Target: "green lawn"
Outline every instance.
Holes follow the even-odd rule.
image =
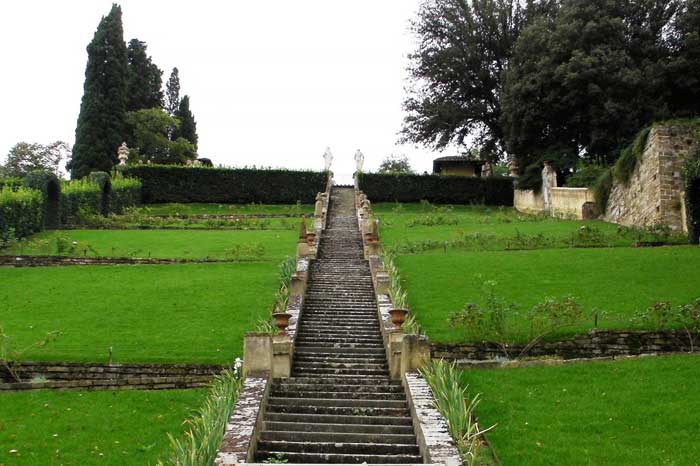
[[[700,378],[700,358],[696,356],[670,356],[656,358],[547,367],[537,367],[501,370],[473,370],[463,372],[463,381],[469,384],[469,393],[481,393],[482,400],[476,412],[483,426],[498,425],[488,436],[504,465],[569,466],[658,466],[696,466],[700,464],[700,393],[697,389]]]
[[[521,214],[511,208],[475,206],[429,206],[418,204],[379,204],[372,207],[380,222],[380,238],[384,246],[390,249],[396,249],[401,253],[419,252],[426,249],[442,249],[444,242],[451,242],[460,249],[479,250],[562,248],[571,246],[572,241],[579,246],[628,246],[639,240],[647,241],[657,239],[655,235],[623,228],[619,230],[616,225],[597,220],[584,221],[555,219],[548,217]],[[684,243],[685,239],[678,236],[671,236],[670,241]],[[426,242],[438,243],[425,246]]]
[[[133,210],[134,212],[149,215],[233,215],[266,214],[289,214],[300,215],[305,214],[309,215],[313,214],[314,206],[310,204],[276,205],[266,204],[229,204],[207,203],[166,203],[162,204],[149,204]]]
[[[4,254],[54,255],[158,258],[178,258],[201,259],[207,258],[281,261],[286,256],[294,254],[297,236],[296,231],[223,231],[211,230],[203,231],[181,230],[65,230],[61,231],[44,231],[20,243]]]
[[[207,392],[202,390],[63,392],[44,390],[40,391],[0,393],[0,465],[12,466],[49,465],[81,466],[96,465],[140,465],[155,464],[158,458],[167,456],[170,447],[167,433],[177,436],[184,431],[183,422],[194,410],[198,409]]]
[[[676,304],[684,303],[700,296],[700,247],[677,246],[659,248],[551,249],[547,250],[470,252],[459,251],[435,252],[397,257],[397,262],[409,296],[410,307],[428,335],[435,341],[454,342],[467,340],[462,330],[450,328],[447,321],[450,314],[463,308],[466,302],[481,302],[483,281],[496,280],[498,295],[529,308],[547,297],[561,297],[570,293],[587,309],[597,308],[609,312],[609,317],[600,321],[601,327],[628,327],[628,318],[638,309],[643,309],[656,301],[669,300]],[[591,325],[568,330],[572,332],[589,329]],[[528,324],[520,317],[522,328]]]
[[[15,339],[13,347],[23,348],[40,339],[48,332],[61,331],[64,335],[43,349],[31,349],[21,359],[107,362],[109,346],[113,347],[114,362],[225,363],[242,354],[242,339],[245,332],[253,329],[257,320],[268,313],[278,284],[278,262],[265,263],[199,264],[144,266],[95,266],[0,269],[0,326]]]

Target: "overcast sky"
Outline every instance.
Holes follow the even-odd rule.
[[[125,41],[135,37],[146,42],[155,63],[164,71],[164,83],[175,65],[180,70],[181,94],[189,94],[198,127],[200,156],[211,158],[217,164],[322,169],[322,154],[329,145],[335,158],[333,168],[338,175],[353,172],[353,154],[359,147],[366,156],[366,169],[374,170],[388,154],[407,154],[417,171],[430,170],[435,153],[423,148],[395,145],[403,116],[401,104],[405,94],[407,56],[414,48],[414,39],[408,31],[408,21],[414,16],[421,0],[310,0],[236,1],[122,0]],[[4,155],[18,141],[47,143],[59,139],[72,143],[80,104],[87,55],[85,50],[102,16],[109,12],[112,0],[25,0],[3,2],[0,7],[1,87],[4,91],[0,116],[0,154]]]

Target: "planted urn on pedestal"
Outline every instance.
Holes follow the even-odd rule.
[[[286,330],[289,325],[289,321],[292,315],[290,313],[282,312],[279,312],[271,314],[275,320],[275,324],[278,329],[278,335],[287,335],[287,330]]]
[[[396,326],[401,327],[405,321],[408,310],[399,308],[392,308],[389,312],[391,319],[392,323]]]

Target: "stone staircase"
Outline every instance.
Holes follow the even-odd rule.
[[[291,463],[338,463],[401,464],[422,462],[405,394],[400,382],[391,380],[377,316],[375,296],[368,264],[364,259],[362,241],[354,211],[354,190],[346,188],[334,188],[331,194],[327,227],[321,238],[317,260],[311,264],[307,291],[297,336],[291,378],[274,380],[264,417],[264,426],[258,443],[256,460],[261,462],[269,458],[282,457]]]

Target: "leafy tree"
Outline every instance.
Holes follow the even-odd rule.
[[[419,39],[418,49],[409,56],[411,63],[409,67],[409,94],[403,105],[406,112],[402,132],[402,141],[423,144],[440,150],[451,143],[464,144],[469,139],[473,139],[485,159],[495,161],[503,153],[503,135],[500,122],[501,110],[500,97],[503,85],[503,76],[509,62],[515,42],[526,19],[526,12],[539,13],[554,8],[551,2],[527,2],[527,9],[522,9],[518,0],[427,0],[421,5],[417,19],[411,23],[411,30]]]
[[[515,155],[521,171],[536,186],[541,160],[550,159],[559,170],[573,168],[582,155],[593,161],[601,157],[611,163],[636,132],[654,118],[665,115],[665,107],[661,101],[662,89],[657,76],[663,75],[664,40],[662,34],[677,6],[674,1],[648,0],[630,2],[623,0],[566,0],[555,17],[541,16],[523,30],[518,39],[508,72],[502,102],[502,121],[508,150]]]
[[[190,98],[186,94],[181,100],[178,109],[174,115],[180,120],[180,127],[174,132],[175,136],[172,139],[183,138],[192,144],[196,150],[197,147],[198,137],[196,129],[196,122],[190,108]]]
[[[687,0],[674,20],[670,42],[672,53],[667,70],[671,94],[669,98],[669,105],[672,113],[676,116],[687,117],[700,115],[700,76],[698,72],[700,68],[700,0]]]
[[[195,148],[190,142],[183,138],[177,138],[174,142],[169,139],[169,128],[179,128],[180,124],[178,119],[169,115],[161,109],[144,109],[128,113],[127,120],[130,137],[129,145],[132,149],[130,153],[130,161],[139,162],[149,162],[163,164],[182,164],[195,158]]]
[[[380,165],[379,169],[379,173],[404,174],[412,173],[412,171],[409,160],[405,155],[399,156],[394,155],[390,155],[384,159]]]
[[[165,109],[170,115],[174,115],[178,111],[180,103],[180,99],[179,95],[180,89],[179,72],[177,67],[173,68],[173,69],[166,85],[165,105]]]
[[[79,178],[87,175],[93,171],[109,171],[117,162],[117,149],[123,140],[126,114],[127,64],[127,49],[123,39],[122,12],[118,5],[113,4],[110,13],[101,19],[92,41],[87,47],[88,59],[85,75],[84,91],[76,131],[76,139],[71,160],[67,166],[73,178]]]
[[[152,58],[147,55],[147,47],[146,43],[137,39],[132,39],[128,45],[127,109],[127,111],[132,111],[149,108],[160,108],[163,106],[162,78],[162,71],[152,62]]]
[[[10,150],[8,154],[6,163],[3,168],[4,176],[23,177],[27,175],[30,171],[39,170],[50,171],[58,176],[60,162],[70,156],[71,152],[70,145],[62,141],[56,141],[47,145],[35,143],[20,142],[14,145]]]

